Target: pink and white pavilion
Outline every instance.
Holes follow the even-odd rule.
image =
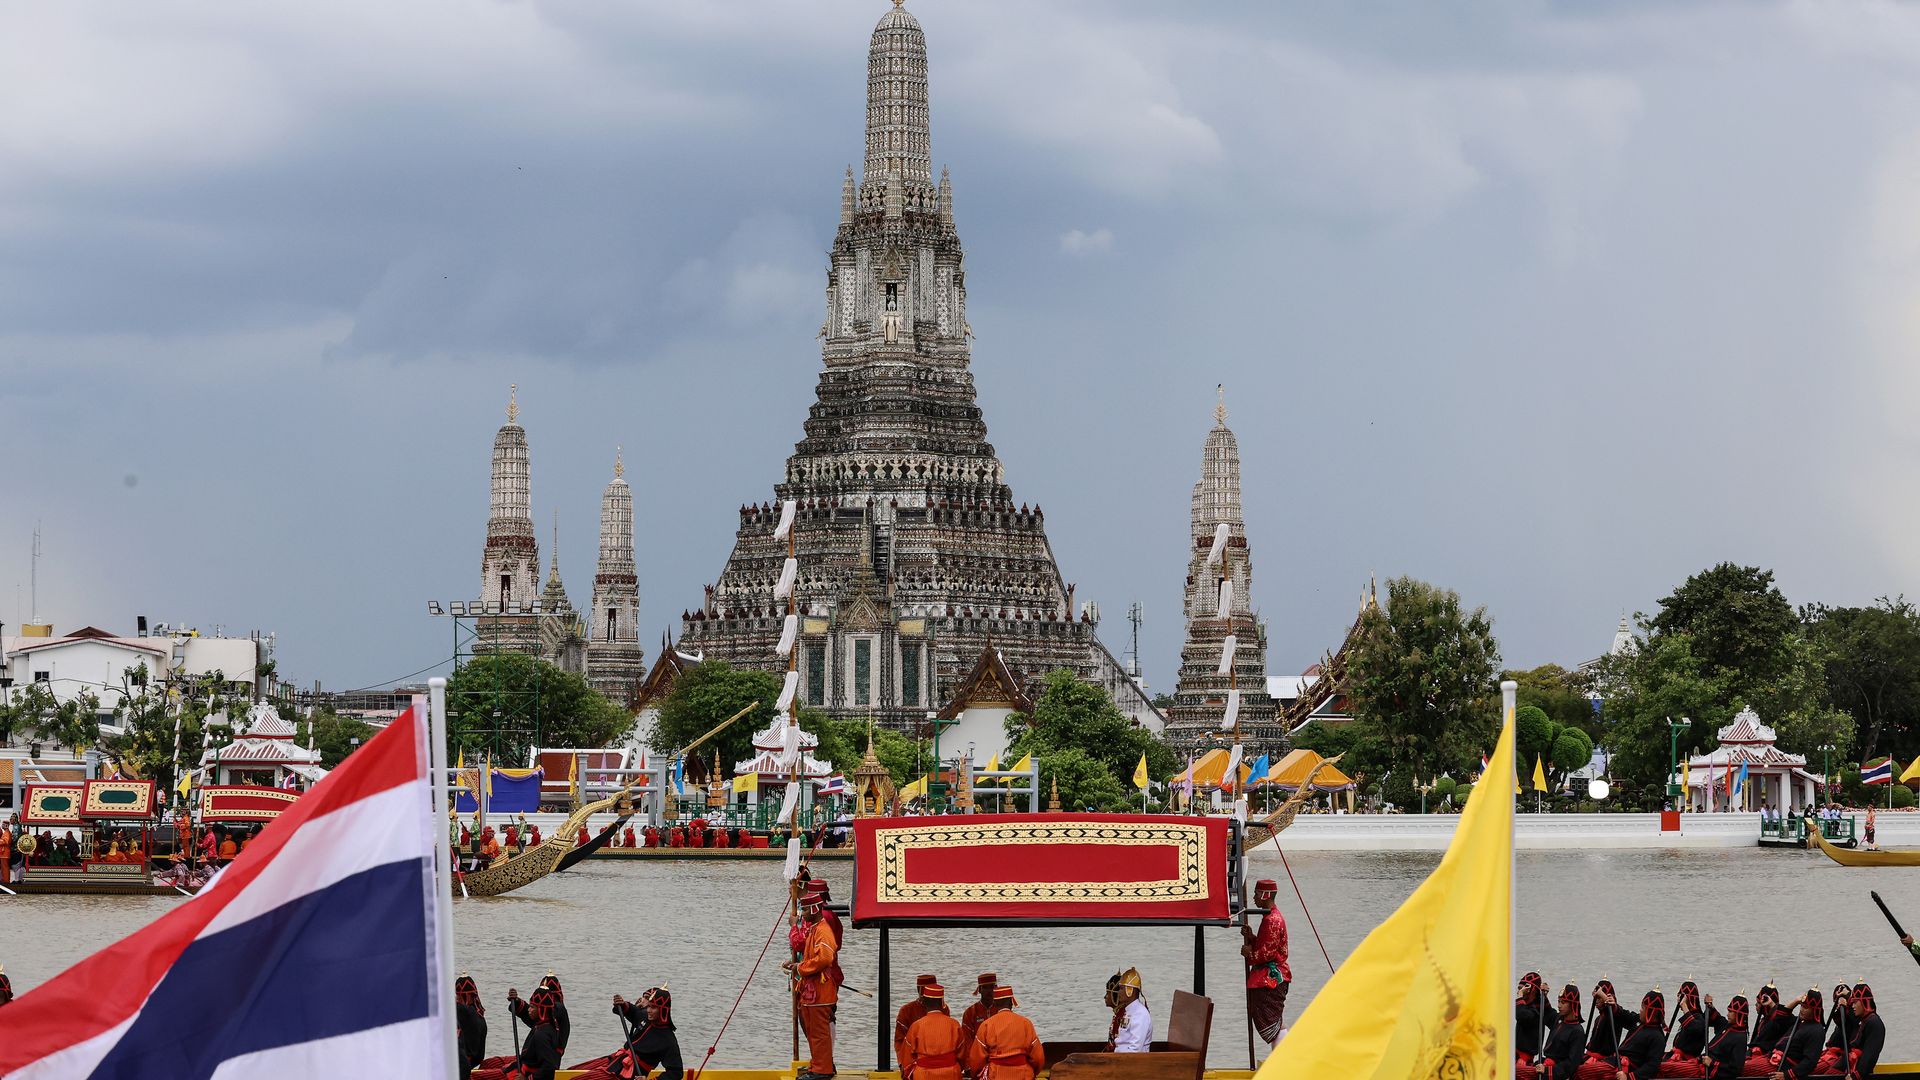
[[[758,775],[758,789],[748,796],[748,805],[757,805],[763,795],[770,797],[769,792],[780,792],[790,780],[790,774],[779,764],[783,748],[776,734],[778,726],[777,722],[754,735],[752,742],[754,756],[736,763],[735,775],[744,775],[750,772]],[[818,747],[818,737],[803,730],[800,734],[801,780],[818,785],[834,771],[830,765],[815,758],[810,752]]]
[[[1824,787],[1824,780],[1807,770],[1806,758],[1777,749],[1774,729],[1761,723],[1753,709],[1744,708],[1731,723],[1718,730],[1719,747],[1709,753],[1688,758],[1687,810],[1697,812],[1754,811],[1763,805],[1791,812],[1818,803],[1818,789]],[[1737,779],[1743,764],[1747,769],[1746,788],[1735,795],[1732,807],[1727,806],[1726,780],[1730,769]]]
[[[289,789],[304,789],[325,776],[328,770],[320,766],[321,754],[311,746],[303,747],[296,741],[296,727],[281,717],[272,704],[256,703],[249,710],[245,721],[233,740],[223,746],[204,750],[197,773],[197,784],[237,784]]]

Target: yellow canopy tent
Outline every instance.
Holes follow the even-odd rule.
[[[1228,749],[1215,747],[1194,761],[1191,767],[1196,791],[1218,789],[1224,776],[1230,753]],[[1172,778],[1171,783],[1176,786],[1185,785],[1189,770],[1183,769]],[[1244,785],[1252,769],[1244,762],[1239,768],[1239,782]]]
[[[1295,749],[1276,762],[1265,778],[1265,784],[1289,791],[1296,791],[1325,759],[1311,749]],[[1313,790],[1323,792],[1353,789],[1355,782],[1335,766],[1328,766],[1319,772],[1312,785]]]

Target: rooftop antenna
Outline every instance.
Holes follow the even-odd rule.
[[[30,579],[31,583],[30,598],[31,621],[36,625],[40,623],[37,604],[37,568],[42,555],[42,534],[40,522],[36,521],[32,539]]]
[[[1141,625],[1143,621],[1143,608],[1139,602],[1135,601],[1130,605],[1127,616],[1131,626],[1131,676],[1137,680],[1140,676],[1139,645],[1139,634]]]

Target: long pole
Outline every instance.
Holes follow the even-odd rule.
[[[453,937],[451,925],[452,857],[447,817],[448,809],[446,723],[446,678],[436,677],[429,680],[427,738],[428,762],[430,774],[431,822],[434,838],[434,870],[429,883],[432,889],[437,975],[433,996],[438,1003],[443,1050],[450,1075],[457,1075],[458,1054],[454,1004],[452,994],[454,971]],[[421,700],[415,697],[416,709]]]

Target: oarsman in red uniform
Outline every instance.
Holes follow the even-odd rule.
[[[1547,1033],[1552,1026],[1553,1018],[1544,1014],[1548,1012],[1544,999],[1544,984],[1540,974],[1529,971],[1521,978],[1515,1002],[1515,1018],[1514,1041],[1516,1056],[1515,1080],[1534,1080],[1538,1073],[1539,1055]]]
[[[1255,884],[1254,905],[1265,910],[1258,931],[1244,925],[1242,953],[1248,966],[1246,982],[1249,1015],[1259,1036],[1272,1047],[1286,1032],[1284,1013],[1291,975],[1288,959],[1288,937],[1285,919],[1275,905],[1277,885],[1273,879],[1262,879]]]
[[[713,834],[714,838],[714,846],[717,848],[727,848],[731,847],[729,831],[725,828],[715,829]]]
[[[1852,988],[1845,983],[1834,985],[1832,1008],[1828,1018],[1829,1034],[1815,1070],[1816,1074],[1841,1074],[1849,1052],[1857,1040],[1857,1022],[1852,1014],[1851,1003]]]
[[[945,991],[937,982],[929,980],[919,986],[921,1013],[900,1040],[902,1047],[900,1061],[903,1080],[962,1080],[960,1056],[963,1037],[959,1023],[950,1016],[944,1001]]]
[[[510,851],[516,850],[519,845],[519,828],[516,823],[510,822],[504,827],[504,847]]]
[[[643,845],[647,848],[654,848],[658,846],[659,840],[658,830],[653,825],[648,825],[643,828],[642,833]]]
[[[623,846],[630,849],[636,847],[636,836],[635,831],[630,825],[624,829],[623,836]]]
[[[1851,1029],[1858,1034],[1849,1055],[1849,1078],[1872,1076],[1884,1048],[1885,1032],[1884,1022],[1878,1013],[1872,990],[1865,982],[1854,985],[1850,1000],[1855,1026]]]
[[[542,836],[538,825],[531,825],[528,830],[529,836],[529,842],[531,846],[539,846],[542,841]]]
[[[1638,1026],[1640,1019],[1637,1013],[1630,1012],[1618,1004],[1614,988],[1609,979],[1598,981],[1592,993],[1592,1020],[1589,1028],[1586,1058],[1577,1071],[1578,1080],[1616,1080],[1621,1042]]]
[[[1017,1004],[1011,986],[997,985],[993,993],[993,1012],[980,1024],[966,1050],[965,1065],[982,1080],[1032,1080],[1046,1064],[1042,1047],[1032,1022],[1012,1010]]]
[[[992,1012],[992,998],[997,985],[997,974],[989,972],[978,975],[976,988],[977,1000],[969,1005],[964,1011],[960,1021],[963,1032],[963,1053],[974,1037],[979,1027]]]
[[[916,978],[916,996],[901,1007],[896,1016],[893,1035],[895,1059],[904,1066],[907,1059],[905,1046],[906,1036],[913,1024],[927,1013],[929,1006],[925,991],[928,986],[937,984],[936,976],[923,973]],[[943,990],[939,1000],[939,1011],[945,1012],[944,995]]]
[[[689,846],[697,848],[705,847],[705,836],[707,824],[703,818],[695,818],[689,826]]]
[[[590,835],[586,827],[583,824],[577,831],[575,840],[576,846],[585,847],[590,841]]]
[[[1706,1075],[1710,1080],[1729,1080],[1741,1076],[1748,1056],[1749,1038],[1749,1003],[1745,995],[1737,995],[1728,1002],[1727,1018],[1728,1026],[1708,1044],[1703,1055],[1707,1066]]]
[[[833,1053],[833,1015],[837,1000],[838,983],[832,978],[837,966],[837,947],[834,935],[823,919],[824,900],[817,896],[804,896],[801,903],[807,930],[800,959],[783,964],[799,979],[799,1006],[801,1025],[806,1037],[810,1056],[807,1070],[798,1074],[796,1080],[825,1080],[836,1075]]]

